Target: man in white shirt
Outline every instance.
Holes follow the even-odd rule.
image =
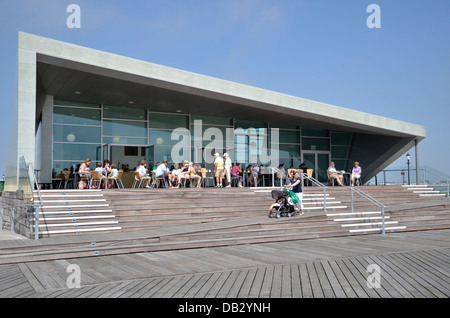
[[[232,163],[230,158],[229,157],[228,153],[224,153],[224,164],[225,172],[227,180],[227,188],[231,187],[231,173]]]
[[[169,172],[167,168],[167,160],[163,160],[162,162],[157,168],[155,172],[155,177],[159,178],[162,177],[166,179],[167,182]]]
[[[343,176],[339,174],[335,167],[335,163],[331,161],[330,166],[328,169],[328,172],[330,176],[331,179],[336,179],[340,186],[343,186],[342,182],[343,178]]]

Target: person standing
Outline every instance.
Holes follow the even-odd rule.
[[[229,157],[228,153],[224,153],[224,165],[225,173],[227,181],[227,186],[225,187],[230,188],[231,186],[231,173],[232,163],[230,158]]]
[[[304,214],[303,209],[304,211],[303,201],[302,203],[303,194],[302,185],[302,181],[300,177],[299,176],[299,172],[295,171],[292,178],[287,186],[288,187],[290,187],[292,191],[296,194],[300,202],[296,203],[297,207],[301,212],[300,216]]]
[[[215,153],[214,156],[215,156],[214,165],[214,172],[216,179],[216,187],[223,187],[222,185],[222,181],[224,173],[224,162],[223,160],[218,153]]]

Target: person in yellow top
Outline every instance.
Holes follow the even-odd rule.
[[[223,160],[218,153],[215,153],[214,156],[215,156],[214,165],[214,172],[216,179],[216,187],[223,187],[222,184],[222,180],[224,176],[224,162]]]

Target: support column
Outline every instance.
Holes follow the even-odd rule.
[[[415,142],[415,153],[416,175],[416,184],[419,184],[419,162],[418,155],[419,157],[418,148],[418,142],[416,137]]]

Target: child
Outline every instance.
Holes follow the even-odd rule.
[[[108,177],[111,178],[117,178],[118,176],[119,171],[118,170],[116,164],[112,164],[111,167],[111,171]],[[112,182],[114,181],[112,179],[108,179],[108,188],[112,188],[113,186]]]

